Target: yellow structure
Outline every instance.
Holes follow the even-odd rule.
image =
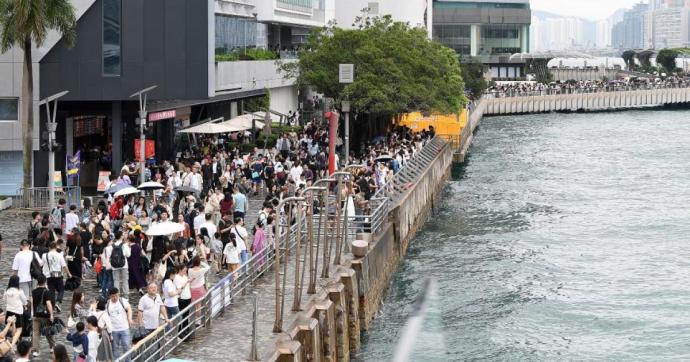
[[[408,113],[401,116],[397,123],[400,125],[406,126],[416,132],[420,132],[429,129],[430,125],[434,127],[436,134],[442,136],[459,136],[467,123],[468,113],[466,109],[462,109],[459,117],[456,113],[443,115],[439,114],[433,114],[426,117],[419,112]]]

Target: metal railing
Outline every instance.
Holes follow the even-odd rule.
[[[34,187],[27,189],[22,187],[17,190],[16,196],[13,200],[13,207],[22,209],[43,210],[51,209],[50,200],[50,192],[48,187]],[[55,200],[64,199],[67,201],[67,205],[79,205],[81,198],[81,187],[77,186],[64,186],[60,187],[55,187]]]
[[[582,94],[618,92],[644,90],[670,89],[683,88],[690,88],[690,83],[680,82],[678,83],[657,83],[633,85],[605,85],[578,87],[573,88],[566,86],[554,88],[550,87],[543,89],[522,89],[492,90],[486,91],[484,95],[490,98],[506,98],[534,96],[557,95]]]
[[[225,309],[231,304],[233,299],[242,293],[275,264],[276,258],[276,251],[273,245],[266,245],[263,250],[255,254],[235,272],[227,275],[211,287],[202,298],[192,303],[171,319],[169,323],[156,329],[135,345],[125,354],[115,361],[121,362],[125,361],[146,362],[162,361],[172,354],[176,348],[185,343],[187,339],[195,338],[195,332],[210,326],[213,319],[224,315]],[[297,239],[296,234],[298,223],[291,226],[290,238],[279,247],[279,254],[281,258],[285,255],[286,251],[295,247]],[[303,222],[299,226],[304,229],[307,223]],[[241,356],[236,359],[243,359]]]

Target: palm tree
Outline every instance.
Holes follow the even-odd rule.
[[[74,9],[69,0],[0,0],[0,51],[5,52],[15,45],[24,51],[21,110],[23,147],[23,185],[25,190],[31,187],[31,171],[33,155],[33,75],[32,48],[34,44],[39,48],[43,43],[50,30],[56,30],[61,34],[68,46],[73,46],[76,36],[76,20]],[[51,181],[52,183],[52,175],[49,175]]]

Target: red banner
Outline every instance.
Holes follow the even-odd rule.
[[[149,159],[155,156],[155,141],[153,140],[145,140],[145,155],[146,159]],[[140,139],[136,138],[134,142],[134,149],[135,159],[138,163],[139,162],[141,161],[140,152],[140,143],[141,145]]]

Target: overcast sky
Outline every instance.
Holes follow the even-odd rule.
[[[640,2],[640,0],[531,0],[531,5],[532,9],[541,10],[567,16],[573,16],[591,19],[603,19],[608,17],[616,10],[620,8],[630,8],[635,4]]]

